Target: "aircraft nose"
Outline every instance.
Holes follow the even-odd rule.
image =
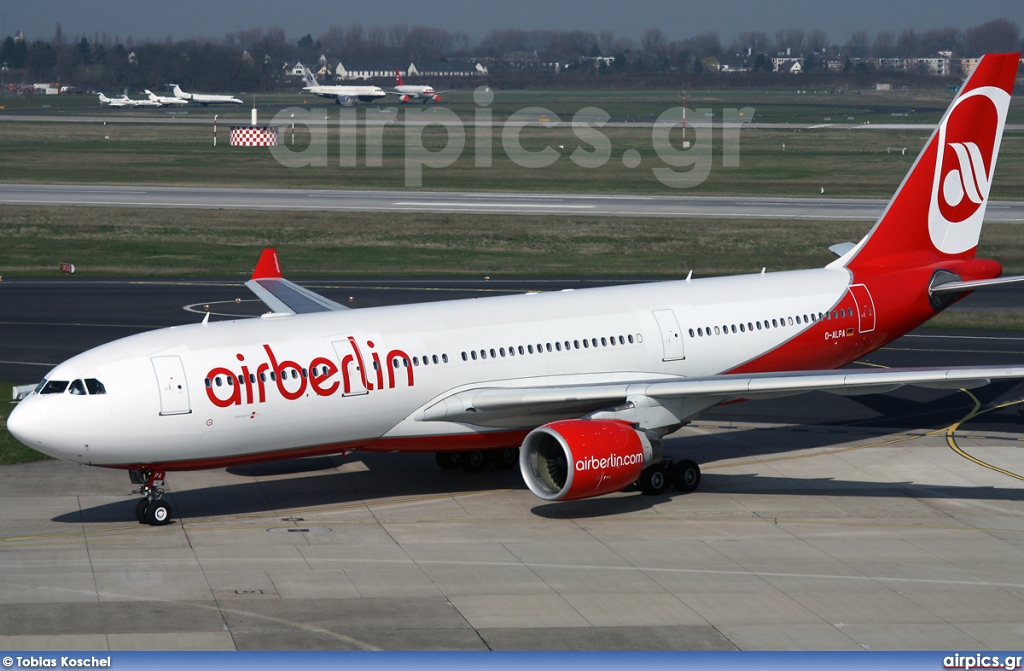
[[[7,419],[7,429],[16,439],[27,445],[31,445],[33,441],[31,437],[32,427],[36,422],[33,415],[38,414],[31,409],[23,400],[13,410]]]
[[[17,440],[34,449],[45,452],[46,448],[44,437],[48,424],[47,409],[33,399],[26,399],[19,403],[7,418],[7,429]]]

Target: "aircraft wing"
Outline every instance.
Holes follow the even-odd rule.
[[[547,416],[560,413],[582,415],[622,404],[631,398],[644,397],[659,401],[679,400],[696,402],[702,409],[728,400],[773,398],[815,391],[820,391],[840,395],[855,395],[885,393],[902,386],[914,386],[936,389],[975,388],[997,379],[1024,379],[1024,366],[989,366],[985,367],[942,368],[843,369],[768,373],[748,375],[721,375],[588,385],[511,388],[480,388],[461,391],[441,399],[424,409],[417,417],[420,421],[445,421],[484,424],[513,417]]]
[[[284,314],[302,314],[328,311],[349,310],[347,306],[339,304],[283,278],[276,250],[268,247],[263,252],[250,280],[245,285],[274,312]]]

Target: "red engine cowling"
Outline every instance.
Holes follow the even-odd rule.
[[[402,103],[409,103],[411,98],[407,95],[403,95],[400,99]]]
[[[439,102],[441,101],[441,97],[439,94],[435,94],[432,98],[434,102]]]
[[[576,419],[553,422],[535,429],[525,438],[520,453],[520,466],[525,481],[532,492],[543,499],[551,501],[582,499],[618,491],[637,480],[643,468],[653,460],[653,450],[647,438],[627,423],[613,420],[582,420]]]

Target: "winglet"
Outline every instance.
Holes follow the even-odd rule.
[[[282,277],[278,256],[275,248],[265,248],[256,266],[251,279],[280,278]]]

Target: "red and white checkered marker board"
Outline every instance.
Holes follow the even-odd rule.
[[[270,126],[266,127],[254,126],[244,126],[240,127],[232,127],[230,134],[230,146],[277,146],[278,142],[278,131],[277,127]]]

